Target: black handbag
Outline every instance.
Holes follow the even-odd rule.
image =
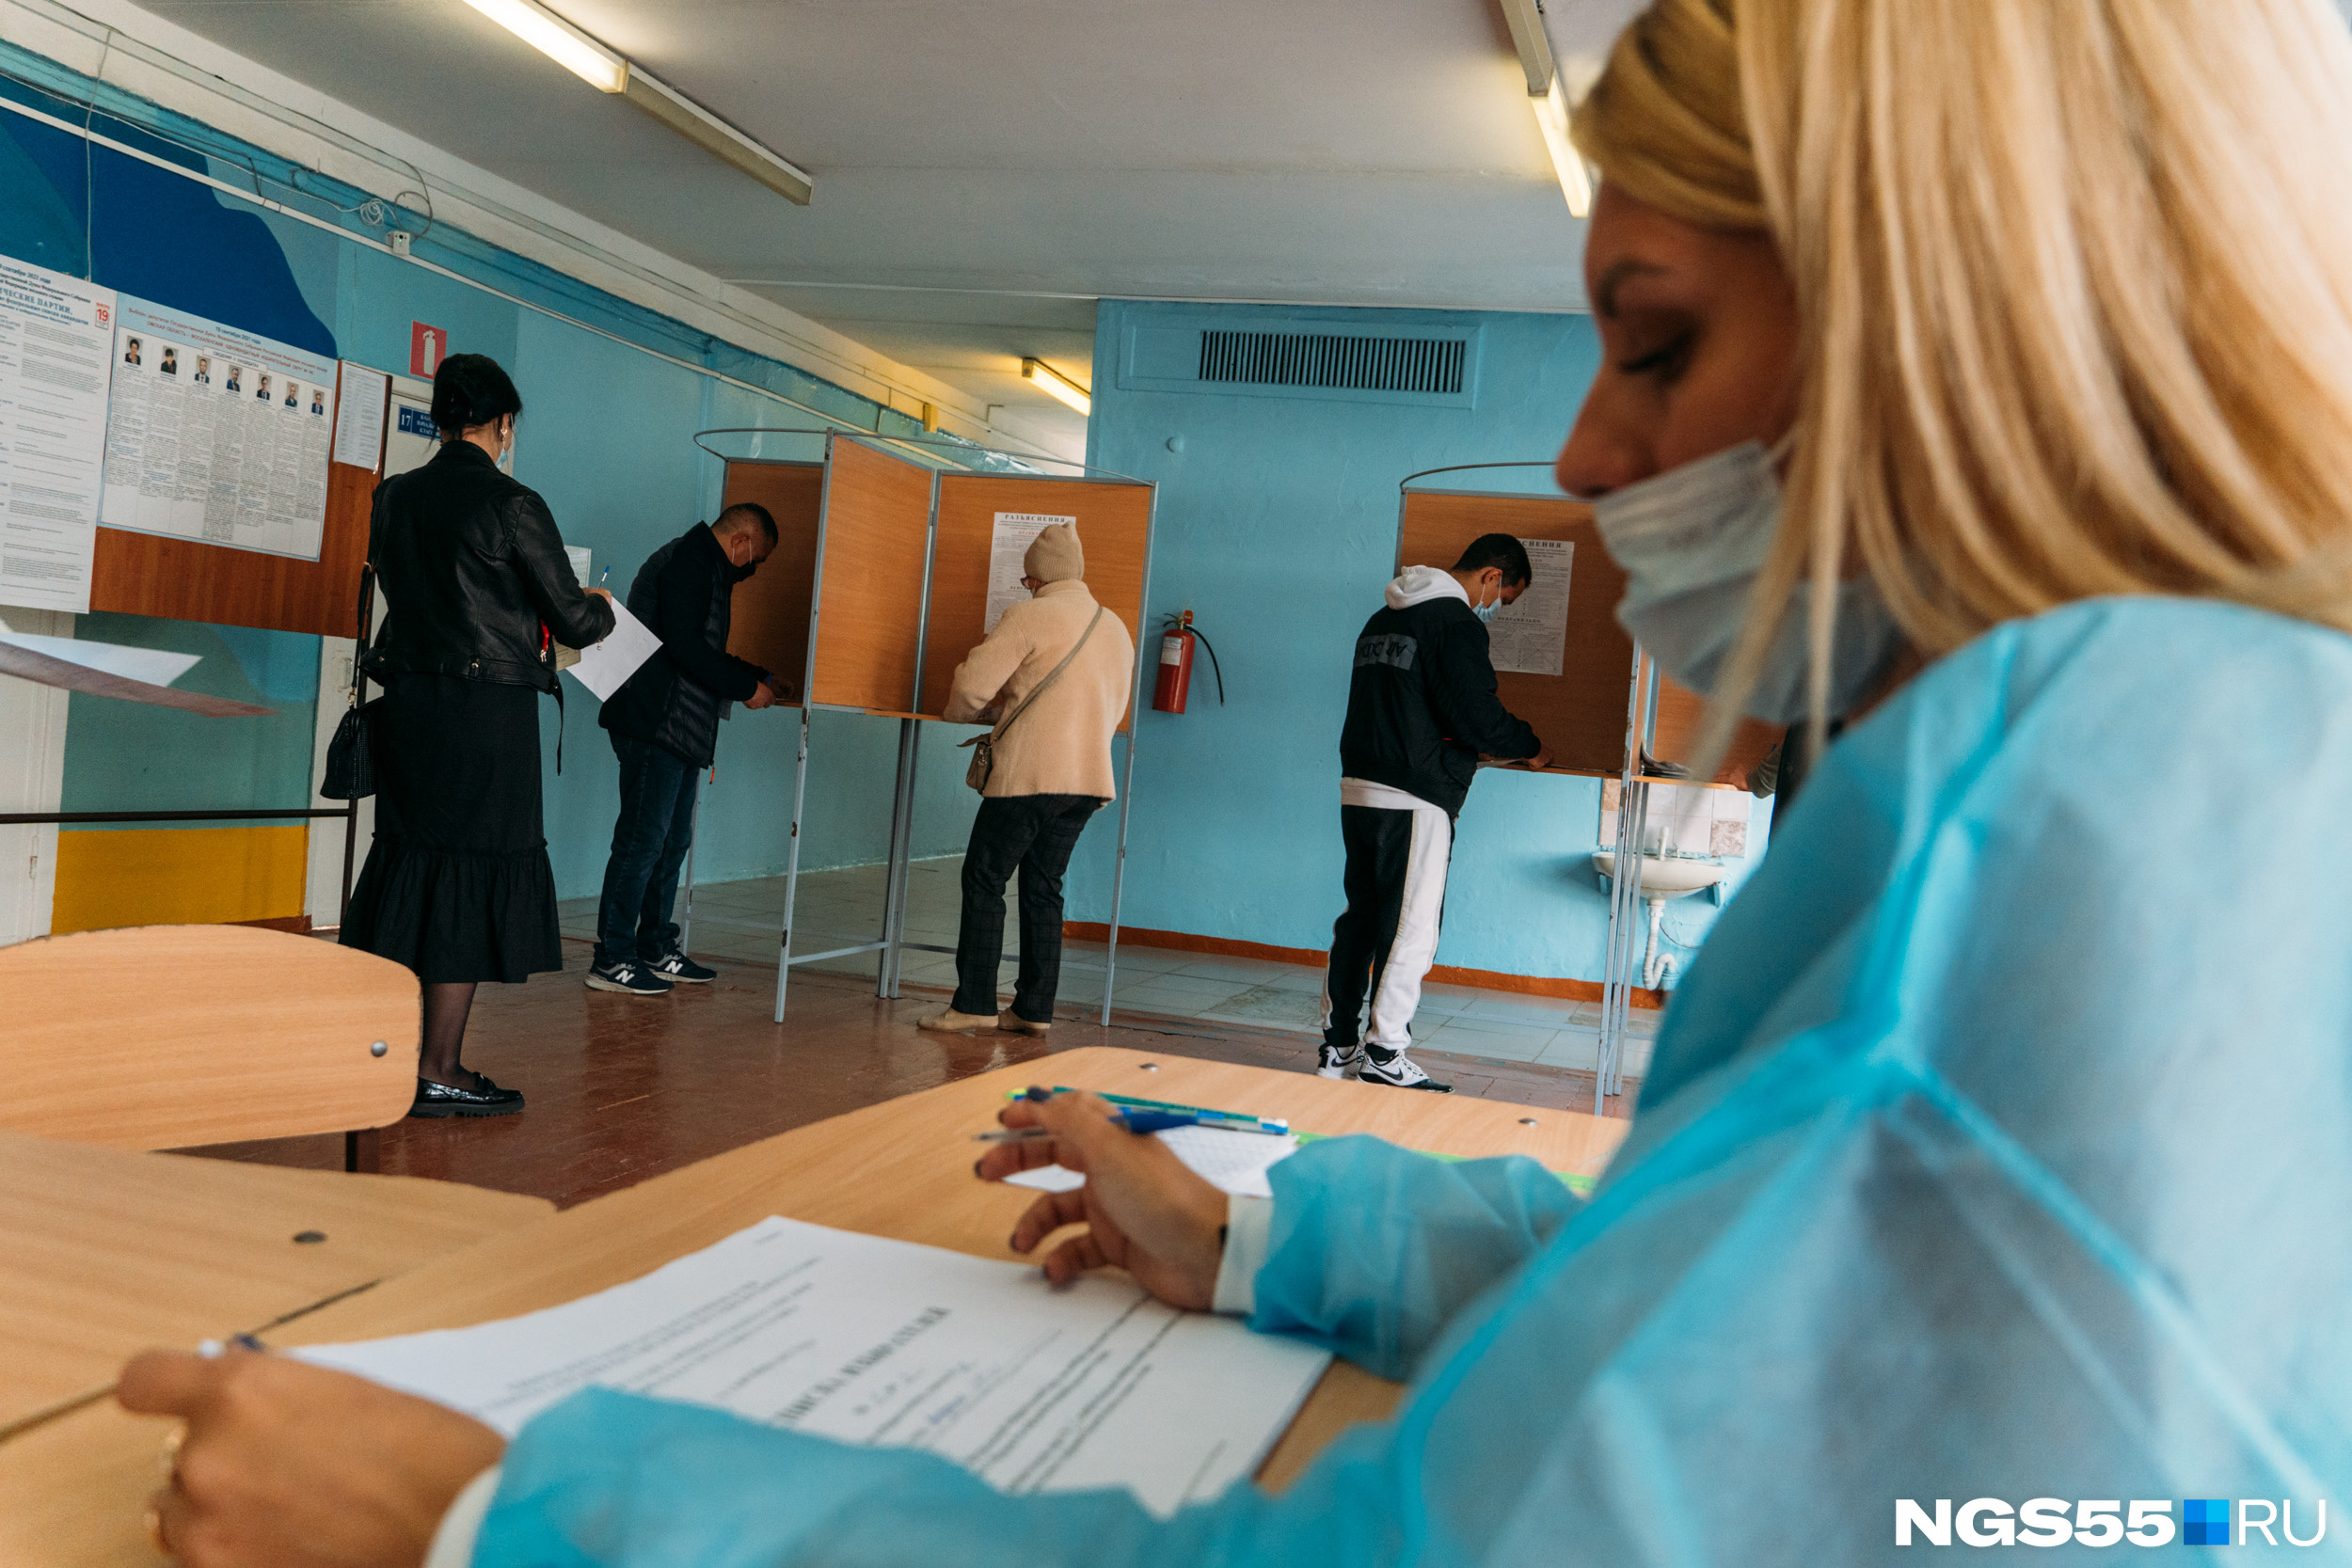
[[[362,668],[366,641],[366,611],[373,587],[373,566],[363,569],[358,620],[358,638],[355,643],[352,684],[347,694],[348,705],[328,746],[319,795],[329,800],[358,800],[375,793],[370,729],[382,698],[362,705],[358,699],[364,676]]]

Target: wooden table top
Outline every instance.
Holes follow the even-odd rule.
[[[112,1383],[123,1360],[142,1348],[255,1332],[339,1294],[553,1213],[548,1200],[416,1179],[295,1170],[186,1156],[130,1151],[0,1133],[0,1433]]]
[[[975,1077],[812,1124],[645,1181],[423,1264],[287,1325],[273,1344],[333,1342],[463,1325],[539,1309],[628,1280],[773,1214],[1006,1259],[1011,1224],[1035,1193],[975,1180],[973,1134],[990,1128],[1007,1095],[1036,1081],[1285,1117],[1301,1132],[1373,1132],[1406,1147],[1464,1156],[1525,1153],[1558,1170],[1597,1176],[1627,1132],[1626,1121],[1106,1048],[1088,1048]],[[47,1423],[0,1447],[0,1561],[35,1568],[148,1568],[153,1562],[139,1529],[139,1503],[154,1483],[156,1450],[167,1423],[126,1415],[108,1402]],[[1390,1413],[1400,1386],[1335,1362],[1259,1475],[1267,1486],[1284,1486],[1345,1426]]]

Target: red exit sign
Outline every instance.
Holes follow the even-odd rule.
[[[432,378],[449,352],[448,335],[444,329],[420,322],[412,321],[410,374],[428,379]]]

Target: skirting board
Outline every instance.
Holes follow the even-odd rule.
[[[1325,952],[1247,941],[1121,926],[1120,942],[1151,947],[1240,957],[1320,968],[1328,958]],[[1602,984],[1568,978],[1518,975],[1440,964],[1432,968],[1427,978],[1433,982],[1518,993],[1596,1002],[1603,999]],[[1102,942],[1107,940],[1108,928],[1104,923],[1065,921],[1064,933],[1066,940]],[[1669,993],[1662,990],[1633,989],[1630,1005],[1647,1008],[1663,1008]]]

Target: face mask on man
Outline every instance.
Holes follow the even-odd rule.
[[[1490,625],[1502,606],[1502,598],[1500,588],[1494,600],[1478,604],[1472,607],[1473,613],[1481,623]]]
[[[1741,631],[1750,592],[1769,555],[1780,511],[1777,451],[1752,440],[1613,491],[1594,504],[1602,540],[1629,580],[1616,612],[1620,623],[1674,679],[1696,691],[1711,692]],[[1902,646],[1902,635],[1867,576],[1844,579],[1837,587],[1828,698],[1830,718],[1851,711],[1867,693]],[[1741,705],[1751,717],[1774,724],[1792,724],[1806,717],[1812,583],[1798,582],[1756,681]]]

